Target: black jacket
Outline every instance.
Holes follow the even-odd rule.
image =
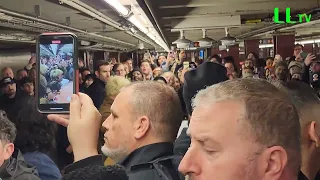
[[[26,102],[28,101],[24,99],[33,98],[33,99],[35,98],[29,95],[29,94],[22,90],[18,90],[18,88],[16,94],[14,98],[10,98],[5,95],[2,95],[0,98],[0,110],[2,110],[6,112],[8,116],[9,119],[11,119],[17,114],[16,112],[24,106],[26,106],[20,102]]]
[[[134,151],[123,160],[118,163],[118,164],[123,166],[129,177],[129,180],[178,180],[182,179],[180,174],[178,172],[178,166],[182,157],[177,157],[175,162],[169,161],[164,160],[159,163],[152,163],[155,161],[159,160],[159,158],[171,157],[173,154],[173,147],[172,143],[157,143],[142,147]],[[65,168],[65,173],[67,174],[78,169],[84,168],[85,166],[99,165],[103,166],[102,156],[98,155],[76,162],[71,165]]]
[[[305,64],[304,69],[302,76],[302,81],[308,84],[310,84],[310,66],[306,66]]]
[[[300,171],[298,178],[298,180],[310,180]],[[320,180],[320,173],[318,173],[315,178],[314,180]]]
[[[2,180],[40,180],[38,173],[35,167],[32,167],[26,164],[23,157],[21,153],[18,149],[15,149],[14,153],[12,154],[11,158],[4,162],[4,163],[0,168],[0,180],[2,177]]]
[[[188,128],[184,128],[181,133],[180,135],[176,140],[174,144],[174,154],[182,156],[184,156],[188,150],[188,147],[189,149],[191,143],[191,139],[186,133],[186,132]]]
[[[94,104],[97,109],[99,109],[102,104],[105,97],[106,96],[106,92],[105,88],[106,84],[102,81],[100,79],[96,78],[94,82],[86,89],[85,90],[85,94],[87,94],[92,99]]]

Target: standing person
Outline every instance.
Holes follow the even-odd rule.
[[[100,108],[106,93],[105,90],[106,83],[110,76],[111,68],[110,64],[108,62],[104,62],[100,64],[99,64],[96,71],[95,72],[96,77],[98,77],[93,81],[95,82],[91,84],[90,87],[85,90],[85,92],[93,101],[96,108]]]
[[[179,170],[191,179],[204,180],[214,179],[225,180],[293,180],[297,179],[300,167],[301,160],[300,141],[300,127],[298,114],[293,104],[286,94],[265,80],[249,78],[250,79],[238,79],[226,81],[206,88],[198,93],[193,100],[193,110],[188,132],[191,138],[191,145],[180,164]]]
[[[31,96],[26,92],[18,88],[17,90],[17,85],[14,79],[10,78],[11,77],[7,77],[0,80],[0,88],[4,95],[0,96],[0,109],[5,111],[10,119],[11,119],[13,115],[15,115],[17,110],[19,110],[25,105],[19,102],[26,98],[31,98]]]
[[[180,96],[181,96],[182,106],[186,107],[186,111],[190,119],[193,110],[192,107],[192,99],[197,93],[197,92],[206,87],[228,80],[227,69],[223,66],[217,63],[213,62],[206,62],[202,64],[196,69],[189,71],[185,73],[185,82],[182,88],[182,92],[179,92]],[[177,140],[175,142],[174,149],[174,153],[179,155],[184,156],[190,146],[190,137],[186,135],[187,128],[184,128],[181,133]]]
[[[1,72],[1,78],[9,77],[13,79],[14,79],[14,75],[13,71],[10,67],[6,67],[2,69]]]
[[[320,130],[318,129],[320,122],[320,111],[319,113],[320,105],[320,101],[317,92],[311,87],[307,84],[302,82],[296,81],[292,81],[287,83],[273,83],[281,90],[282,90],[288,94],[297,109],[299,114],[299,118],[301,126],[301,149],[302,155],[301,172],[299,176],[299,180],[316,180],[320,178],[316,176],[320,169],[320,162],[317,160],[320,159],[320,136],[318,132]]]
[[[28,75],[27,71],[24,69],[19,69],[16,74],[17,74],[17,76],[16,80],[18,80],[18,81],[24,78],[25,77],[29,76]]]
[[[56,124],[48,121],[46,116],[38,112],[35,99],[30,99],[21,101],[24,105],[16,114],[11,120],[15,124],[17,131],[15,142],[15,146],[20,150],[25,160],[28,164],[36,167],[39,174],[40,180],[61,180],[62,176],[58,168],[53,159],[56,154],[56,145],[55,141],[56,129]],[[57,157],[62,158],[62,155]]]
[[[140,67],[144,80],[150,80],[152,81],[154,77],[153,76],[151,65],[149,61],[145,60],[144,59],[141,63]]]
[[[125,68],[124,64],[118,63],[120,64],[116,64],[114,65],[112,70],[116,76],[126,77],[127,73],[125,69]]]
[[[285,82],[289,80],[289,73],[288,64],[286,62],[282,61],[278,62],[275,66],[275,76],[276,80],[279,80]]]
[[[31,166],[27,165],[20,151],[14,147],[14,143],[16,136],[17,131],[15,125],[8,119],[6,113],[0,109],[0,179],[5,180],[40,180],[36,168]]]
[[[177,170],[180,157],[173,155],[173,143],[176,138],[182,119],[182,113],[178,95],[172,88],[164,84],[152,81],[134,83],[122,89],[114,101],[111,107],[111,115],[102,123],[105,130],[104,138],[105,143],[101,150],[107,156],[114,160],[124,167],[128,175],[130,180],[142,180],[181,179]],[[97,152],[97,145],[101,116],[98,111],[93,105],[92,101],[85,94],[79,94],[79,96],[73,95],[71,103],[70,121],[50,114],[49,119],[68,125],[68,134],[75,156],[75,163],[70,166],[65,170],[67,174],[76,169],[94,164],[99,164],[103,166],[102,158]]]

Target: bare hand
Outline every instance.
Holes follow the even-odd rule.
[[[29,63],[30,65],[34,65],[32,64],[36,63],[36,57],[34,56],[30,58]]]
[[[68,127],[69,123],[69,115],[63,115],[52,114],[48,115],[48,120],[56,122],[56,123],[65,127]]]
[[[89,96],[85,94],[80,93],[77,95],[73,95],[70,105],[70,119],[68,129],[68,137],[73,149],[75,162],[97,154],[97,144],[99,135],[99,131],[101,126],[101,115],[94,105],[92,100]]]
[[[311,54],[310,52],[305,59],[304,63],[305,63],[306,66],[308,66],[312,63],[315,58],[316,60],[316,56]]]
[[[80,93],[77,95],[73,95],[70,105],[70,115],[56,115],[54,114],[48,115],[48,119],[68,128],[68,138],[71,144],[66,150],[68,153],[74,152],[74,156],[75,162],[97,154],[97,145],[100,127],[101,125],[101,115],[94,105],[90,97],[84,94]]]
[[[297,61],[301,61],[302,63],[303,59],[301,55],[301,53],[297,55],[295,59]]]

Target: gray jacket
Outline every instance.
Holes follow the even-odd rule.
[[[17,149],[16,148],[14,152],[11,157],[11,158],[4,162],[4,163],[0,168],[0,179],[3,180],[40,180],[38,173],[35,167],[34,167],[27,165],[25,161],[24,160],[23,156],[19,150]]]

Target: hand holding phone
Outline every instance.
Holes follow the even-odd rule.
[[[69,105],[71,100],[71,96],[78,92],[78,73],[77,74],[78,57],[77,36],[71,33],[45,33],[40,35],[37,41],[37,56],[36,60],[37,70],[37,81],[36,94],[38,110],[42,113],[58,114],[65,113],[69,113]]]
[[[315,59],[316,61],[316,56],[311,54],[311,53],[307,55],[304,61],[305,65],[309,66]]]
[[[54,114],[48,115],[48,120],[53,121],[68,128],[68,138],[72,147],[74,155],[74,160],[77,161],[84,159],[88,157],[93,156],[98,154],[97,149],[97,143],[100,129],[101,125],[101,115],[97,109],[94,105],[93,102],[89,96],[85,94],[80,93],[77,95],[72,95],[72,102],[70,105],[70,112],[69,121],[67,118],[69,117]]]

